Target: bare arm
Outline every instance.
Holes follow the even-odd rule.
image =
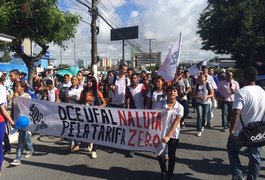
[[[230,130],[229,128],[230,134],[231,134],[235,127],[235,126],[237,123],[239,119],[241,110],[237,109],[233,109],[232,114],[231,120],[230,123]]]
[[[177,116],[174,121],[169,130],[164,137],[163,136],[162,142],[167,143],[170,139],[170,138],[173,134],[178,125],[179,124],[182,117],[183,116]]]
[[[4,104],[3,103],[0,107],[2,115],[3,115],[5,119],[9,121],[12,126],[16,125],[15,124],[11,117],[7,111]]]
[[[106,107],[107,104],[103,96],[98,97],[100,98],[101,102],[102,103],[100,107]]]

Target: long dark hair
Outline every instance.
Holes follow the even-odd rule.
[[[161,80],[163,82],[162,91],[164,93],[165,93],[166,87],[166,83],[164,79],[161,75],[158,75],[154,80],[153,84],[154,82],[153,86],[154,85],[152,92],[153,91],[157,91],[158,89],[155,82],[158,80]]]
[[[88,76],[87,78],[87,82],[92,82],[92,87],[88,88],[87,84],[82,91],[80,97],[80,102],[81,104],[85,104],[86,100],[86,95],[88,91],[92,91],[94,98],[94,105],[98,105],[99,100],[98,93],[97,82],[96,78],[92,76]]]
[[[23,89],[24,87],[24,92],[27,92],[28,90],[28,86],[26,82],[21,81],[17,81],[16,83],[15,81],[15,85],[20,85]]]

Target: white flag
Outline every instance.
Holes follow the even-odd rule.
[[[170,50],[166,58],[163,63],[163,64],[157,72],[157,74],[162,76],[165,80],[165,81],[169,81],[174,79],[174,76],[176,72],[176,69],[179,63],[180,52],[182,40],[182,33],[180,33],[180,35],[174,46]]]
[[[187,69],[191,75],[195,76],[196,77],[200,74],[201,68],[203,65],[207,65],[207,62],[209,58],[208,58],[204,60],[199,62],[200,63],[198,63],[194,65],[193,65]]]

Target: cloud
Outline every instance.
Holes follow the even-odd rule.
[[[144,0],[101,0],[98,5],[100,14],[115,28],[139,25],[139,38],[131,41],[140,45],[142,50],[148,52],[149,50],[149,43],[146,39],[152,38],[152,51],[162,51],[162,62],[168,53],[168,48],[173,46],[181,31],[183,34],[182,50],[180,56],[181,61],[198,61],[206,58],[215,56],[213,52],[208,52],[200,50],[201,44],[199,37],[196,35],[197,25],[197,20],[200,14],[207,5],[207,0]],[[60,64],[60,57],[63,57],[63,63],[69,64],[73,64],[74,54],[75,53],[76,59],[83,59],[90,65],[91,53],[91,39],[90,26],[91,18],[87,11],[88,9],[75,1],[71,0],[64,3],[68,10],[74,13],[78,13],[86,23],[82,22],[78,25],[75,41],[72,40],[64,43],[68,46],[67,51],[60,51],[60,47],[52,46],[49,49],[52,57],[56,59],[56,64]],[[121,41],[110,41],[110,27],[100,18],[96,21],[100,29],[98,36],[98,55],[101,57],[108,57],[114,59],[121,58],[122,50]],[[126,59],[130,59],[131,51],[128,44],[125,48],[125,55]],[[123,21],[127,19],[127,23]]]

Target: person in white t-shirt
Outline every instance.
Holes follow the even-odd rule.
[[[125,93],[126,87],[130,85],[130,81],[128,77],[126,77],[127,72],[127,68],[128,69],[126,64],[121,64],[119,67],[119,72],[118,74],[113,76],[109,81],[110,82],[110,86],[109,91],[112,91],[112,95],[110,105],[109,103],[109,107],[115,107],[124,108],[125,106]]]
[[[79,86],[79,81],[77,76],[73,76],[71,79],[71,81],[72,85],[68,88],[66,90],[67,101],[65,102],[70,103],[74,103],[79,104],[80,102],[80,96],[83,89],[83,87]],[[75,140],[71,140],[70,149],[71,152],[75,152],[80,150],[80,147],[79,147],[81,143],[79,141]]]
[[[165,82],[163,77],[161,76],[157,76],[154,81],[154,87],[152,89],[151,88],[147,94],[147,108],[150,109],[162,109],[163,105],[166,100],[165,87]]]
[[[29,150],[24,157],[27,158],[29,158],[34,152],[33,144],[31,139],[30,132],[22,129],[18,129],[18,134],[19,132],[18,139],[18,145],[16,153],[16,157],[12,163],[11,161],[11,165],[17,166],[21,164],[21,161],[20,161],[23,155],[23,152],[26,144],[28,150]],[[26,92],[28,87],[27,82],[17,81],[14,86],[15,87],[15,91],[19,96],[20,97],[31,99],[31,95]]]
[[[0,77],[0,98],[1,102],[4,102],[7,107],[7,90],[5,86],[4,85],[5,79],[6,78]]]
[[[215,98],[213,95],[210,102],[209,100],[209,107],[210,105],[209,109],[210,109],[208,112],[207,117],[207,121],[206,123],[208,128],[213,128],[212,119],[213,121],[214,113],[213,115],[214,105]],[[209,74],[208,73],[208,67],[206,66],[202,66],[202,71],[204,75],[205,73],[206,78],[206,82],[207,82],[211,85],[214,90],[213,93],[214,93],[217,88],[217,84],[215,82],[213,77]]]
[[[180,125],[180,121],[184,114],[184,109],[182,105],[176,100],[178,95],[178,89],[173,85],[168,86],[168,87],[166,91],[167,101],[164,101],[163,109],[165,109],[168,111],[168,115],[169,119],[168,118],[166,122],[164,128],[165,134],[163,135],[162,142],[167,144],[167,149],[164,150],[158,157],[159,164],[161,169],[161,174],[160,179],[165,179],[169,180],[172,179],[173,174],[175,165],[175,154],[179,143]],[[167,159],[165,157],[165,153],[167,153],[168,151],[168,167],[167,169],[166,163]]]
[[[146,86],[145,88],[144,84],[140,83],[139,82],[140,79],[138,74],[136,73],[132,73],[130,77],[131,81],[131,85],[127,87],[125,95],[126,100],[127,108],[136,109],[144,109],[144,98],[146,91]]]
[[[207,121],[207,115],[209,111],[211,100],[214,94],[213,89],[210,83],[206,82],[206,75],[203,73],[202,72],[199,76],[199,83],[196,84],[196,87],[193,93],[193,97],[196,98],[196,103],[197,121],[197,136],[199,137],[201,136],[203,131],[204,131],[205,122]]]
[[[261,87],[256,85],[255,83],[257,75],[257,72],[255,68],[250,66],[243,70],[243,83],[245,86],[240,89],[235,94],[233,107],[232,116],[229,129],[230,133],[227,144],[227,148],[231,171],[232,173],[232,179],[243,179],[243,170],[240,161],[239,156],[239,152],[242,147],[242,139],[240,135],[239,135],[243,127],[240,118],[241,118],[245,127],[247,127],[249,123],[259,121],[265,122],[265,91]],[[247,180],[254,180],[258,179],[259,173],[261,166],[261,147],[247,147],[249,161],[248,168]]]
[[[57,102],[59,98],[59,92],[57,88],[53,86],[53,81],[49,79],[47,79],[46,82],[46,100],[52,102]],[[44,95],[45,97],[45,92]]]

